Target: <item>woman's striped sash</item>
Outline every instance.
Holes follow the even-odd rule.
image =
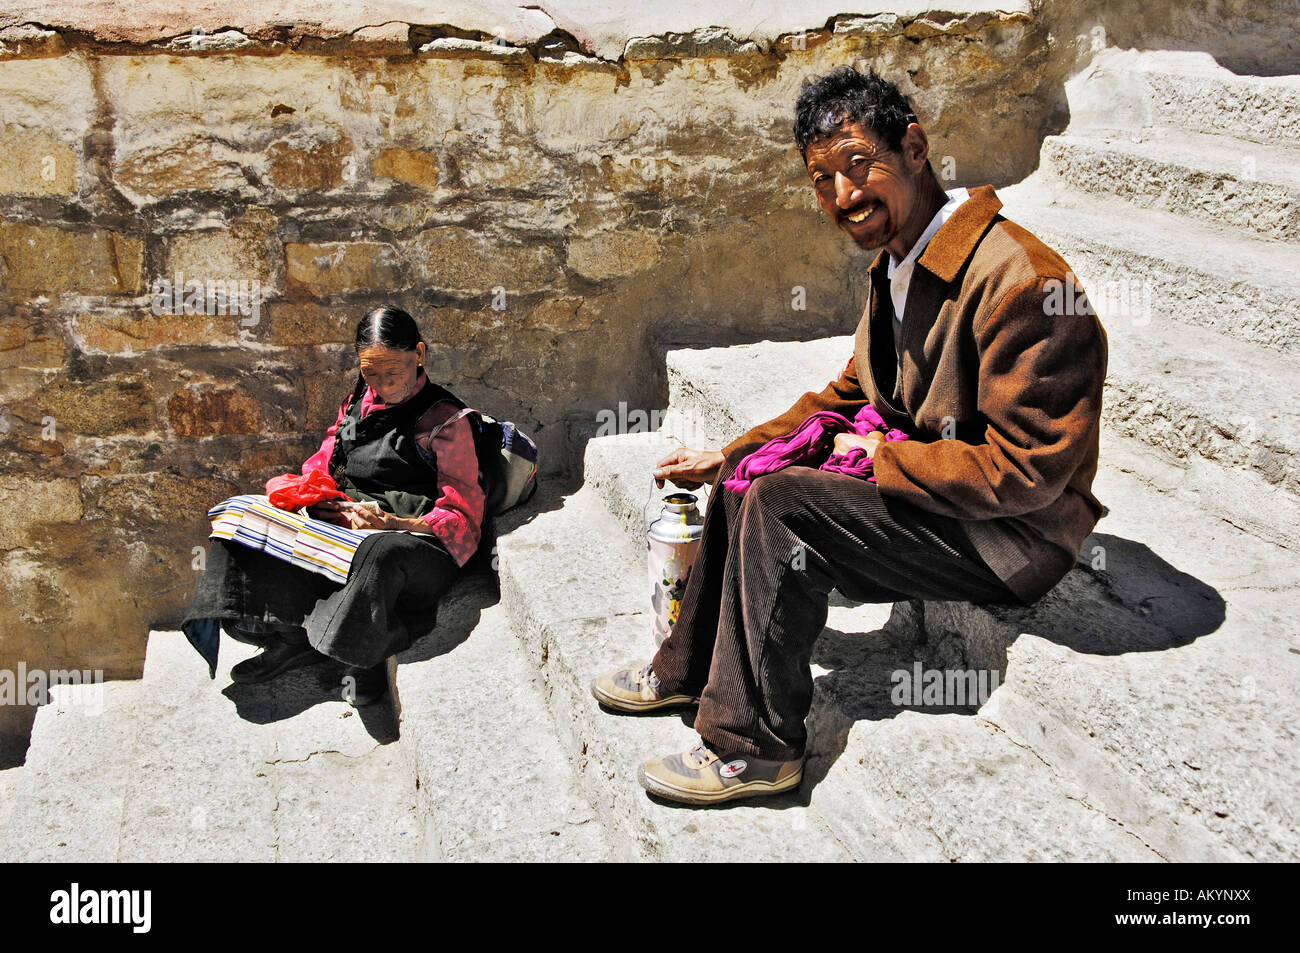
[[[277,508],[271,504],[265,495],[241,495],[227,499],[210,510],[208,514],[212,521],[210,538],[227,540],[266,552],[272,556],[341,583],[346,582],[353,557],[361,543],[369,534],[383,530],[354,530]]]

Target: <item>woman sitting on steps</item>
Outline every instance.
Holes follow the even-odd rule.
[[[260,646],[263,652],[231,668],[234,683],[261,683],[289,670],[334,659],[344,664],[344,697],[355,706],[369,705],[386,695],[388,657],[405,649],[434,624],[438,601],[479,546],[485,504],[473,434],[460,400],[426,378],[423,368],[427,347],[413,318],[399,308],[381,307],[364,316],[357,328],[355,346],[361,370],[355,388],[317,452],[302,465],[302,473],[326,473],[352,501],[377,503],[377,509],[342,501],[322,501],[308,509],[312,517],[361,530],[388,530],[367,535],[354,552],[345,584],[238,542],[214,538],[205,570],[182,628],[197,647],[205,636],[215,639],[216,624],[236,640]]]

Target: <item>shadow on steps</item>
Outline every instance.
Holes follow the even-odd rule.
[[[500,601],[498,581],[488,562],[471,569],[480,558],[476,556],[466,568],[465,572],[441,600],[436,624],[397,657],[399,664],[409,664],[427,661],[450,652],[467,640],[478,624],[483,611]]]
[[[1104,533],[1094,533],[1085,540],[1077,566],[1048,593],[1031,606],[975,606],[963,603],[924,603],[919,623],[927,642],[935,646],[946,638],[954,643],[942,654],[946,661],[963,661],[967,667],[995,669],[1005,674],[1008,647],[1021,632],[1028,632],[1079,653],[1104,656],[1157,651],[1184,646],[1219,629],[1226,617],[1225,601],[1216,589],[1192,575],[1173,566],[1142,543]]]
[[[230,684],[221,692],[234,703],[241,718],[252,723],[263,724],[291,718],[316,705],[340,701],[342,667],[333,661],[287,673],[266,683],[251,685]],[[423,662],[451,652],[469,637],[476,626],[482,610],[500,601],[495,576],[491,569],[481,566],[467,571],[441,600],[435,622],[406,650],[397,656],[398,665]],[[378,743],[387,744],[399,739],[399,716],[391,694],[385,701],[354,710],[366,729]]]
[[[500,601],[496,574],[491,568],[491,547],[487,546],[466,566],[466,570],[440,602],[436,618],[407,650],[397,656],[397,664],[411,664],[426,661],[450,652],[467,639],[478,623],[482,610]],[[266,724],[292,718],[317,705],[341,701],[343,666],[330,660],[320,664],[290,672],[264,683],[248,685],[231,683],[221,691],[235,706],[241,719],[256,724]],[[393,693],[385,699],[345,715],[358,717],[370,736],[379,744],[388,744],[399,739],[399,703]]]
[[[857,721],[885,721],[907,711],[930,715],[975,715],[981,705],[897,704],[894,695],[898,672],[912,672],[918,662],[923,670],[964,670],[987,675],[985,683],[995,690],[1005,678],[1008,648],[1021,633],[1028,633],[1085,655],[1112,656],[1133,652],[1159,652],[1184,646],[1219,629],[1225,618],[1226,604],[1217,590],[1190,574],[1177,569],[1140,542],[1096,532],[1085,541],[1080,563],[1052,590],[1032,606],[978,606],[966,603],[914,601],[896,604],[884,628],[868,633],[825,630],[814,649],[812,665],[829,671],[815,679],[814,705],[809,717],[811,736],[804,791],[815,788],[845,751],[851,726]],[[852,605],[835,594],[831,604]]]
[[[287,673],[261,684],[228,684],[221,693],[234,704],[240,718],[250,723],[262,725],[290,719],[320,704],[329,703],[343,704],[341,693],[342,667],[332,661]],[[377,743],[387,744],[398,740],[397,718],[390,700],[386,699],[375,704],[351,711],[351,716],[359,718],[366,731]]]

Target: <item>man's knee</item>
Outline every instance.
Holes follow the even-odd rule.
[[[807,544],[818,537],[816,514],[808,508],[808,475],[817,472],[804,468],[789,468],[759,478],[751,483],[741,503],[738,526],[743,558],[752,559],[761,552],[768,559],[784,562],[793,557],[791,553],[806,548]]]
[[[845,546],[851,539],[855,547],[886,550],[897,545],[894,527],[874,485],[854,478],[803,467],[792,467],[756,479],[747,492],[741,515],[742,525],[766,535],[789,535],[802,544],[820,547],[829,540]]]
[[[803,467],[789,467],[782,470],[762,476],[752,482],[745,494],[742,506],[742,513],[761,514],[765,520],[780,520],[787,515],[802,511],[806,508],[809,488],[819,471]]]

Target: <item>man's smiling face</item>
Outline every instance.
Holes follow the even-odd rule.
[[[891,151],[880,137],[859,122],[845,124],[829,137],[815,140],[808,145],[805,158],[807,168],[822,210],[861,247],[873,251],[894,242],[915,216],[919,198],[913,157],[918,151],[923,165],[928,147],[919,126],[911,125],[898,151]]]

